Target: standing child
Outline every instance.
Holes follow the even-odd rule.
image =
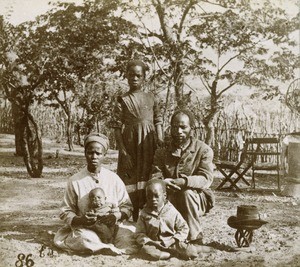
[[[150,179],[151,171],[156,144],[156,131],[159,144],[163,142],[162,133],[162,118],[159,114],[159,109],[152,93],[147,93],[142,91],[147,67],[142,61],[137,60],[133,60],[128,63],[127,70],[127,77],[130,90],[123,95],[118,97],[114,113],[114,118],[112,127],[115,128],[115,136],[119,151],[118,165],[117,172],[125,184],[133,205],[133,220],[137,221],[139,211],[145,203],[145,194],[144,190],[146,182]]]
[[[151,179],[147,184],[146,188],[147,202],[140,215],[137,223],[136,232],[136,240],[139,245],[143,245],[140,252],[147,255],[156,260],[168,259],[172,255],[187,258],[194,258],[198,256],[197,248],[193,245],[185,242],[188,236],[189,230],[188,225],[181,215],[166,198],[166,187],[164,182],[159,179]]]

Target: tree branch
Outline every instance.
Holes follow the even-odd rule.
[[[236,82],[234,82],[230,84],[222,90],[217,94],[217,98],[219,98],[222,94],[228,90],[233,86],[238,83]]]
[[[61,106],[65,112],[67,115],[68,113],[68,108],[65,104],[64,101],[60,100],[58,96],[58,94],[54,93],[54,96],[56,100]]]
[[[181,18],[179,26],[177,35],[177,39],[178,41],[180,40],[180,36],[182,32],[183,26],[184,23],[187,16],[187,15],[192,7],[193,5],[197,4],[197,1],[195,0],[190,0],[188,4],[184,10],[183,13],[182,18]]]
[[[221,67],[218,72],[219,74],[222,71],[225,66],[226,66],[233,60],[239,56],[243,53],[246,52],[246,51],[251,49],[256,46],[258,42],[255,43],[251,46],[243,49],[239,51],[239,53],[235,55],[226,61]]]
[[[166,30],[164,16],[163,17],[164,11],[162,7],[161,2],[158,0],[157,1],[156,3],[154,0],[152,0],[152,3],[154,7],[156,10],[160,23],[161,28],[165,36],[166,36]]]
[[[164,41],[164,37],[160,34],[158,34],[149,30],[148,27],[147,29],[144,23],[143,24],[147,32],[145,33],[139,33],[142,35],[148,37],[146,38],[151,37],[155,37],[159,39],[163,42]]]
[[[41,75],[35,83],[31,86],[30,86],[32,90],[32,91],[36,89],[36,87],[37,87],[42,83],[44,79],[44,75]]]
[[[171,32],[167,27],[165,20],[164,14],[164,10],[160,1],[161,0],[156,0],[158,2],[155,2],[155,0],[153,0],[152,1],[152,3],[156,10],[160,23],[161,28],[164,36],[164,40],[171,44],[173,43],[173,38],[172,40]]]
[[[164,36],[160,34],[158,34],[148,29],[142,19],[142,18],[139,13],[138,14],[134,8],[133,10],[132,10],[139,19],[140,22],[143,26],[146,32],[147,33],[138,33],[144,36],[151,37],[156,37],[162,41],[162,42],[166,41],[164,40]],[[152,4],[155,6],[153,2],[152,0]]]
[[[216,3],[209,1],[205,0],[201,0],[201,2],[206,3],[213,5],[218,6],[225,8],[227,7],[221,4]]]
[[[191,87],[188,83],[184,82],[184,84],[188,87],[194,92],[197,91],[195,89]]]
[[[159,60],[158,60],[154,51],[151,44],[150,44],[147,32],[145,33],[146,39],[147,41],[152,54],[158,66],[162,72],[162,74],[163,72],[165,76],[169,78],[167,79],[171,79],[163,69],[160,64]],[[142,45],[143,43],[144,47],[145,45],[142,40],[141,38]],[[144,26],[146,28],[145,24],[143,23],[142,23]]]
[[[209,85],[202,76],[203,75],[199,75],[201,81],[203,85],[210,95],[211,95],[211,87]]]

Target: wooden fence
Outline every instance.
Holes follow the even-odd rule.
[[[0,132],[3,133],[12,133],[14,132],[14,128],[13,119],[11,111],[11,106],[9,101],[0,98],[1,102],[0,103]]]
[[[214,150],[215,156],[217,158],[234,160],[238,158],[246,138],[255,137],[277,137],[282,139],[286,134],[299,129],[300,123],[299,116],[291,112],[287,107],[277,112],[267,112],[258,110],[254,118],[238,112],[228,114],[224,111],[217,116],[214,126],[215,139],[212,146]],[[35,106],[33,109],[33,114],[37,121],[43,137],[47,137],[55,140],[58,142],[66,142],[66,132],[65,128],[66,122],[66,118],[63,112],[59,109],[55,109],[44,106]],[[11,115],[10,104],[6,102],[0,104],[0,133],[14,133],[13,120]],[[113,131],[103,122],[101,122],[101,131],[108,135],[111,140],[111,147],[114,148],[114,144]],[[205,140],[206,132],[204,125],[199,121],[196,131],[197,137],[201,140]],[[74,114],[73,118],[74,126],[79,119],[79,114]],[[78,138],[74,128],[74,138],[76,143]]]

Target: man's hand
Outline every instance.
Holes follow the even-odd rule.
[[[174,179],[170,178],[166,178],[165,180],[164,178],[165,185],[166,183],[167,188],[174,190],[181,190],[186,184],[186,180],[183,178],[178,178]]]
[[[113,214],[108,214],[110,215],[103,216],[98,219],[98,222],[106,224],[108,226],[112,226],[116,224],[117,220],[116,216]]]
[[[97,215],[93,213],[89,212],[88,211],[85,215],[79,216],[75,216],[72,221],[72,226],[78,226],[82,225],[83,226],[87,226],[91,225],[96,222],[97,218]]]

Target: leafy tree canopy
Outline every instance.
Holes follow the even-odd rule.
[[[198,25],[193,25],[188,32],[196,38],[197,49],[193,49],[192,58],[196,64],[191,65],[191,69],[200,76],[204,85],[211,94],[216,90],[216,97],[220,97],[225,92],[235,85],[246,85],[252,87],[258,87],[263,91],[273,90],[274,93],[278,93],[278,88],[272,85],[273,80],[287,81],[293,79],[295,74],[294,71],[299,65],[299,56],[293,52],[293,48],[297,45],[295,41],[290,38],[290,34],[299,28],[299,23],[294,19],[288,19],[286,14],[282,9],[273,7],[270,2],[265,2],[260,8],[255,8],[245,2],[237,4],[234,7],[223,12],[214,12],[209,16],[205,16]],[[220,81],[227,81],[225,86],[216,87]]]
[[[210,128],[217,113],[222,107],[221,99],[224,93],[238,86],[257,87],[266,99],[279,93],[278,82],[285,82],[294,79],[296,70],[299,66],[299,55],[296,51],[297,43],[291,37],[291,33],[299,29],[299,17],[290,18],[283,9],[274,6],[269,0],[261,2],[242,0],[233,0],[229,1],[221,0],[208,1],[204,0],[175,1],[165,0],[151,0],[146,3],[142,1],[128,2],[129,10],[139,21],[140,43],[142,43],[145,54],[150,54],[155,61],[155,71],[152,80],[161,81],[160,86],[174,89],[177,105],[189,102],[191,98],[184,95],[183,87],[187,86],[186,78],[192,76],[199,79],[199,87],[205,87],[211,97],[203,120],[208,129],[212,132]],[[159,27],[152,27],[151,21],[157,22]],[[195,92],[198,88],[190,88]],[[210,134],[207,141],[211,142]]]

